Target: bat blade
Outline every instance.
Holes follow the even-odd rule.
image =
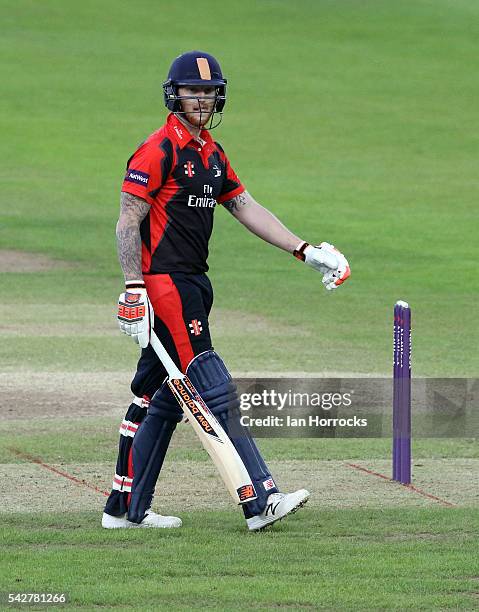
[[[190,422],[206,450],[215,464],[233,499],[237,504],[242,504],[257,498],[254,486],[244,465],[233,444],[216,418],[207,406],[187,376],[183,375],[176,378],[169,378],[167,382],[173,394],[188,417]]]

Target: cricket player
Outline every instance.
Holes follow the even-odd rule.
[[[186,373],[232,441],[248,472],[256,490],[257,498],[242,505],[248,529],[252,531],[262,529],[298,509],[308,500],[309,492],[303,489],[290,493],[281,493],[248,430],[240,424],[239,400],[236,388],[224,363],[213,349],[208,320],[213,300],[213,290],[207,275],[208,242],[212,232],[215,209],[220,204],[253,234],[292,255],[320,273],[326,290],[336,290],[350,275],[349,264],[342,254],[328,243],[312,246],[288,230],[280,221],[249,194],[233,169],[221,145],[212,138],[209,131],[220,123],[226,100],[226,80],[216,59],[206,52],[192,51],[179,56],[173,62],[163,87],[165,104],[170,112],[164,125],[145,140],[129,158],[121,192],[121,209],[116,231],[119,261],[125,278],[125,292],[120,296],[119,323],[122,330],[143,348],[131,386],[134,398],[120,427],[119,453],[112,488],[102,519],[104,528],[154,527],[159,528],[181,527],[180,518],[156,514],[150,509],[155,487],[172,435],[183,414],[165,381],[166,371],[149,343],[151,326],[181,371]],[[241,435],[232,436],[232,422]],[[124,303],[135,316],[125,315]],[[228,252],[222,263],[228,267]]]

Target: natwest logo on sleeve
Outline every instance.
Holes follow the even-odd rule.
[[[132,169],[128,169],[125,176],[124,180],[146,186],[148,183],[149,178],[149,174],[136,170]]]

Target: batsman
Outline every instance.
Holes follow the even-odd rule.
[[[174,430],[183,417],[183,412],[167,381],[167,372],[151,343],[158,339],[182,375],[187,377],[221,427],[242,471],[249,477],[251,495],[241,506],[249,531],[260,530],[292,513],[306,503],[310,494],[304,488],[289,494],[281,491],[248,430],[240,424],[239,399],[235,385],[222,359],[213,349],[209,325],[209,316],[213,301],[213,290],[207,274],[208,243],[212,232],[215,209],[219,204],[256,236],[290,254],[320,273],[325,290],[335,290],[351,275],[346,257],[327,242],[314,247],[291,232],[276,217],[253,198],[239,179],[221,145],[211,137],[210,131],[221,123],[226,100],[226,80],[216,59],[206,52],[190,51],[174,59],[163,87],[165,104],[169,112],[166,123],[143,142],[128,160],[121,191],[120,214],[116,230],[119,260],[125,279],[125,291],[119,297],[118,319],[121,330],[140,345],[141,353],[131,387],[134,397],[120,426],[119,453],[111,491],[102,518],[104,528],[170,528],[182,526],[180,518],[156,514],[151,508],[156,483]],[[226,464],[218,466],[226,486],[229,471]],[[228,252],[222,264],[228,266]]]

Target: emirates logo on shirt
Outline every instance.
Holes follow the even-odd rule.
[[[195,173],[194,168],[194,163],[193,163],[189,161],[182,166],[185,168],[185,173],[189,178],[193,177]]]
[[[198,196],[194,195],[190,195],[188,199],[188,207],[205,208],[214,208],[217,203],[215,198],[211,197],[213,191],[213,187],[207,184],[203,186],[203,197]]]
[[[202,330],[202,326],[201,321],[194,319],[189,324],[190,329],[190,333],[196,335],[194,336],[198,336],[201,334]]]

